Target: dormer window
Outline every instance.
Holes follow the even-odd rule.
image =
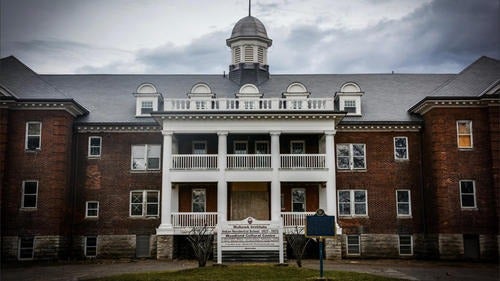
[[[158,110],[159,106],[159,99],[161,99],[161,95],[153,84],[147,83],[142,83],[137,89],[136,93],[133,94],[136,98],[136,117],[151,117],[150,113]]]
[[[335,98],[338,103],[339,110],[347,112],[347,116],[362,116],[361,105],[361,97],[364,93],[357,84],[352,82],[349,82],[344,84],[341,88],[340,92],[336,92]]]
[[[289,109],[300,109],[307,108],[308,106],[307,101],[306,101],[310,94],[307,89],[303,84],[298,82],[294,82],[289,85],[286,90],[282,95],[287,99],[286,104],[286,108]]]
[[[215,92],[214,94],[208,84],[204,83],[196,83],[191,89],[189,93],[187,94],[190,99],[190,107],[191,109],[202,110],[210,109],[212,108],[212,104],[211,99],[215,97]]]

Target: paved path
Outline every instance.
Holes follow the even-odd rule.
[[[486,263],[476,263],[429,261],[401,260],[344,260],[340,261],[325,261],[324,270],[335,270],[361,272],[410,280],[435,281],[467,281],[471,280],[490,281],[496,281],[500,280],[498,264]],[[130,261],[114,261],[106,260],[93,263],[77,264],[24,265],[2,265],[0,277],[2,281],[73,281],[126,273],[178,270],[197,267],[197,261],[162,261],[152,260]],[[308,268],[319,269],[319,260],[305,260],[302,265]],[[289,265],[295,265],[294,261],[289,261]]]

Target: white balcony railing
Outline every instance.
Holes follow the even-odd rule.
[[[205,212],[201,213],[197,212],[172,212],[172,223],[173,227],[176,232],[182,232],[187,233],[194,227],[202,227],[206,226],[210,228],[214,228],[217,224],[217,212]]]
[[[267,169],[271,168],[271,154],[232,154],[227,156],[227,168],[230,169]]]
[[[164,99],[164,111],[236,111],[240,110],[245,111],[306,111],[329,110],[334,110],[334,98],[317,98],[297,99],[275,98],[244,99],[242,98],[217,98],[215,99],[200,100],[198,99]]]
[[[326,167],[325,163],[325,159],[326,155],[324,154],[283,154],[279,157],[281,158],[280,164],[281,162],[281,168],[284,169],[304,168],[311,169],[321,169]]]
[[[172,157],[172,169],[182,170],[197,169],[217,169],[217,154],[173,154]]]
[[[311,216],[315,214],[315,212],[281,212],[281,215],[284,227],[294,227],[296,226],[300,228],[305,227],[306,223],[306,218],[307,216]]]

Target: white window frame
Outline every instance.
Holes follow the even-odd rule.
[[[399,255],[402,256],[412,256],[413,254],[413,235],[405,234],[401,234],[399,235],[398,236],[398,243]],[[401,237],[404,236],[411,238],[410,239],[410,244],[401,244]],[[410,246],[410,253],[401,253],[401,247],[404,246]]]
[[[191,212],[195,212],[194,207],[194,203],[195,203],[193,196],[195,191],[198,192],[203,192],[204,195],[203,208],[204,211],[202,212],[207,212],[206,206],[207,200],[207,195],[206,188],[194,188],[196,189],[192,189],[191,196]],[[195,202],[197,203],[199,203],[200,202]]]
[[[19,236],[18,239],[18,260],[32,260],[34,259],[34,255],[35,243],[36,240],[34,236],[27,237],[23,237]],[[29,239],[27,238],[32,239],[32,244],[31,248],[22,247],[22,238]],[[31,249],[31,257],[25,258],[21,257],[21,251],[24,249]]]
[[[153,100],[145,99],[143,100],[141,100],[141,106],[140,110],[141,115],[147,115],[154,111],[154,102]],[[143,109],[151,109],[151,111],[145,113],[144,114]],[[146,105],[148,106],[145,106]]]
[[[472,120],[457,120],[456,123],[457,141],[457,145],[459,149],[472,149],[474,145],[473,144],[473,127]],[[461,123],[468,123],[470,128],[470,132],[467,134],[461,134],[459,131],[459,124]],[[470,138],[470,146],[461,146],[460,143],[460,136],[469,136]]]
[[[84,247],[84,255],[85,257],[94,258],[96,257],[98,253],[97,254],[98,244],[98,237],[96,236],[85,236]],[[88,243],[88,238],[95,238],[95,246],[89,246]],[[95,248],[95,255],[88,255],[88,248]]]
[[[152,110],[154,111],[158,110],[158,96],[157,98],[158,93],[148,93],[150,94],[139,93],[137,97],[136,98],[136,117],[151,117],[151,113],[142,113],[142,108],[143,102],[152,102]]]
[[[21,205],[21,209],[30,210],[32,210],[37,209],[38,203],[38,197],[39,185],[39,181],[37,180],[23,180],[22,185],[22,190]],[[28,182],[35,182],[36,184],[36,193],[32,193],[26,194],[25,189],[27,181]],[[25,197],[26,195],[31,196],[35,195],[35,206],[33,207],[25,207]]]
[[[207,154],[207,141],[192,141],[192,154],[196,154],[203,155]],[[204,146],[204,153],[195,153],[195,145],[199,145],[197,144],[203,144]]]
[[[259,154],[261,153],[257,153],[258,151],[257,147],[258,147],[259,144],[265,144],[267,148],[266,147],[267,153],[262,154],[263,155],[270,154],[270,148],[269,141],[265,140],[257,140],[259,141],[255,141],[255,148],[254,146],[255,150],[254,149],[255,153],[255,154]]]
[[[460,205],[462,209],[477,209],[477,202],[476,189],[475,180],[465,179],[459,181],[459,189],[460,201]],[[462,197],[463,196],[465,195],[469,195],[468,196],[472,195],[474,199],[474,206],[463,206],[463,202]],[[462,190],[462,182],[472,182],[473,192],[474,193],[463,193]]]
[[[85,207],[86,205],[85,214],[85,218],[98,218],[99,216],[99,201],[86,201]],[[97,207],[95,208],[90,208],[88,204],[95,203],[97,204]],[[96,211],[96,215],[89,215],[89,211],[92,211],[90,210],[94,210]]]
[[[339,96],[339,107],[340,111],[345,111],[345,105],[346,101],[353,101],[355,102],[356,110],[355,112],[347,112],[346,116],[360,116],[362,115],[361,108],[361,95],[359,94],[344,94],[341,96]]]
[[[343,189],[337,191],[337,197],[338,213],[339,217],[368,217],[368,194],[367,190],[361,189]],[[349,192],[349,206],[350,214],[341,214],[340,211],[340,192]],[[363,214],[356,214],[355,211],[355,205],[357,204],[361,204],[361,202],[355,202],[355,192],[364,192],[365,194],[365,201],[362,203],[365,204],[365,211],[367,211]]]
[[[347,112],[348,116],[350,114],[357,114],[358,110],[357,101],[358,100],[354,99],[345,98],[343,101],[343,106],[342,110]],[[345,109],[347,108],[351,108],[354,107],[354,112],[350,112]],[[348,105],[348,102],[349,103],[353,103],[353,107],[351,104]]]
[[[248,154],[248,141],[236,140],[233,143],[233,152],[234,154],[238,154],[243,155]],[[238,144],[242,144],[244,143],[246,147],[245,153],[237,153],[236,146]]]
[[[403,136],[398,136],[393,138],[394,148],[394,159],[397,160],[409,160],[409,155],[408,142],[408,138]],[[397,152],[398,149],[403,149],[397,147],[396,144],[397,139],[404,139],[405,141],[405,145],[404,149],[406,150],[406,157],[403,157],[401,158],[396,155],[398,155]]]
[[[294,197],[293,195],[294,191],[299,190],[303,191],[304,195],[304,199],[303,206],[304,211],[302,212],[307,212],[307,196],[306,189],[304,188],[292,188],[291,191],[291,211],[294,212],[300,212],[298,211],[294,211]]]
[[[346,254],[350,256],[360,256],[361,254],[361,239],[360,235],[346,235]],[[357,245],[359,250],[357,253],[351,253],[349,250],[349,246],[352,245],[354,246]],[[349,241],[349,237],[357,237],[358,241],[358,243],[356,244],[350,244]]]
[[[336,155],[337,169],[340,170],[366,170],[367,168],[367,155],[366,157],[367,151],[366,144],[360,143],[340,143],[336,145]],[[362,145],[363,147],[363,152],[364,166],[362,167],[354,167],[354,158],[355,158],[353,149],[354,145]],[[338,147],[341,146],[345,146],[347,145],[349,149],[349,155],[347,156],[340,156],[338,152]],[[348,157],[349,163],[349,168],[344,168],[339,166],[339,157]],[[355,156],[359,158],[361,156]]]
[[[102,152],[102,137],[98,136],[89,136],[88,143],[88,158],[97,158],[101,156]],[[93,146],[92,145],[92,139],[99,139],[99,146]],[[95,148],[98,147],[99,151],[99,154],[92,154],[92,148]]]
[[[41,145],[42,145],[41,141],[42,131],[42,122],[38,121],[28,121],[27,123],[26,121],[25,134],[25,150],[31,151],[40,150],[41,150]],[[28,143],[29,136],[30,137],[38,137],[38,146],[35,148],[29,148]],[[32,124],[38,124],[39,126],[39,134],[33,135],[29,134],[29,126]]]
[[[305,140],[291,140],[290,143],[290,154],[294,154],[293,151],[293,145],[296,144],[301,144],[303,149],[303,152],[300,154],[305,154],[306,152],[306,144]]]
[[[131,146],[131,170],[134,171],[157,171],[161,169],[161,159],[162,149],[161,145],[157,144],[137,144]],[[138,147],[140,146],[144,147],[144,156],[145,157],[141,158],[145,160],[145,169],[141,169],[135,168],[134,170],[134,157],[133,153],[134,147]],[[156,146],[160,148],[160,152],[158,156],[158,161],[159,165],[158,168],[149,168],[148,165],[148,159],[151,158],[156,158],[154,157],[149,157],[148,152],[148,147],[150,147],[151,146]]]
[[[160,211],[160,192],[157,190],[132,190],[131,192],[130,190],[129,201],[129,216],[134,218],[159,217]],[[133,215],[132,212],[132,204],[141,204],[142,206],[142,210],[141,215]],[[142,202],[140,203],[133,203],[132,200],[132,194],[135,193],[142,193]],[[156,214],[147,214],[147,208],[149,204],[153,204],[158,205]],[[156,202],[150,203],[147,201],[147,197],[148,193],[156,193],[157,195],[158,201]]]
[[[408,189],[398,189],[395,191],[396,199],[396,208],[397,216],[400,217],[410,217],[412,216],[411,199],[411,191]],[[408,194],[408,202],[399,202],[398,193],[399,192],[407,192]],[[409,213],[407,214],[400,214],[399,211],[399,207],[398,209],[399,204],[407,204],[409,209]]]

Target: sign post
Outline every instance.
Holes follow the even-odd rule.
[[[331,237],[335,236],[335,216],[327,216],[323,209],[317,209],[315,216],[308,216],[307,219],[305,233],[306,237],[319,239],[319,246],[320,268],[320,278],[323,278],[323,253],[324,237]]]

